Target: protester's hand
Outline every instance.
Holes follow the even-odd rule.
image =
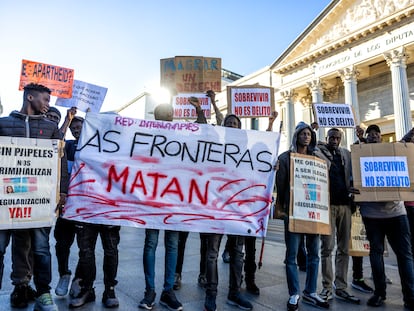
[[[67,195],[64,193],[60,193],[59,201],[56,207],[56,208],[55,212],[58,213],[58,216],[61,216],[63,208],[64,208],[66,201]]]
[[[351,186],[348,190],[348,195],[349,197],[353,202],[355,194],[360,194],[360,193],[359,189],[352,187]]]
[[[278,115],[278,112],[277,111],[273,111],[269,117],[269,125],[270,123],[273,124],[276,119]]]
[[[213,90],[209,90],[206,92],[206,96],[210,98],[211,100],[211,102],[214,106],[215,104],[215,92]]]
[[[364,129],[362,129],[358,124],[355,129],[356,136],[358,137],[358,139],[364,138],[363,137],[364,133]]]
[[[193,97],[189,97],[188,100],[189,103],[196,108],[197,108],[201,107],[200,103],[198,99],[199,98]]]
[[[313,122],[311,125],[311,128],[316,131],[317,130],[319,129],[319,124],[317,122]]]
[[[73,119],[77,112],[77,108],[76,107],[72,107],[66,111],[68,112],[67,113],[66,118],[71,121]]]

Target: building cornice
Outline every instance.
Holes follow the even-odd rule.
[[[353,46],[358,43],[383,32],[394,27],[398,24],[402,24],[410,19],[414,20],[414,7],[409,7],[405,9],[387,17],[386,19],[381,20],[366,27],[332,42],[320,48],[304,54],[298,58],[286,64],[284,64],[278,67],[276,62],[270,67],[273,72],[279,74],[285,74],[304,66],[310,65],[322,57],[337,53],[339,51]],[[283,59],[284,54],[278,59],[280,63]],[[292,43],[292,47],[296,46]]]

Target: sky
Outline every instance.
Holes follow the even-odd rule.
[[[64,1],[22,0],[18,1],[0,0],[0,95],[4,115],[21,108],[23,94],[18,89],[22,59],[75,69],[75,79],[109,88],[101,111],[113,110],[122,106],[144,91],[151,91],[159,85],[160,73],[160,59],[178,56],[201,56],[222,58],[222,67],[244,76],[272,64],[329,4],[331,0],[261,0],[251,1],[229,0],[190,1],[186,0],[80,0]],[[54,105],[56,98],[52,97],[50,105]]]

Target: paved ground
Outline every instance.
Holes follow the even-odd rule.
[[[263,266],[257,273],[257,283],[261,290],[261,295],[257,297],[246,294],[251,300],[255,311],[286,310],[286,303],[288,296],[283,260],[285,251],[281,226],[278,221],[274,221],[271,225],[265,244]],[[120,301],[119,310],[138,310],[138,303],[142,299],[145,286],[144,282],[142,260],[142,252],[144,240],[144,229],[126,228],[121,229],[120,260],[118,275],[119,283],[115,290]],[[178,298],[183,304],[185,311],[203,311],[204,291],[197,286],[197,281],[199,262],[199,234],[191,233],[188,239],[183,272],[183,281],[182,288],[176,292]],[[331,304],[330,310],[358,311],[367,310],[404,310],[395,257],[391,254],[386,260],[386,274],[395,282],[387,289],[387,299],[385,307],[375,308],[365,306],[369,295],[348,289],[362,300],[360,305],[353,305],[334,299]],[[99,242],[96,249],[97,259],[97,279],[95,283],[97,299],[95,303],[90,303],[78,309],[82,311],[98,311],[105,310],[101,302],[103,289],[102,270],[102,260],[103,252]],[[219,291],[217,302],[219,311],[239,310],[226,304],[226,299],[228,284],[228,264],[223,263],[220,257],[219,264]],[[168,310],[157,303],[162,290],[164,253],[163,238],[161,234],[157,251],[156,288],[157,293],[156,304],[153,310]],[[0,291],[0,310],[18,310],[10,308],[9,297],[13,288],[8,279],[10,272],[10,249],[8,249],[5,272],[2,291]],[[53,275],[52,288],[56,286],[58,279],[57,267],[54,252],[54,241],[52,237]],[[68,310],[68,297],[60,298],[53,296],[60,310]],[[77,260],[77,248],[75,243],[71,257],[71,267],[73,271]],[[369,261],[367,257],[364,261],[365,276],[370,277]],[[301,303],[298,309],[306,311],[318,310],[311,306]],[[305,273],[300,272],[302,286],[304,283]],[[258,256],[261,241],[258,240],[257,251]],[[372,285],[372,281],[368,277],[367,282]],[[26,310],[32,310],[32,303]],[[319,280],[318,286],[320,290],[321,284]],[[223,238],[222,249],[225,243]]]

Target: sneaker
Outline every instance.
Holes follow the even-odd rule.
[[[299,295],[291,295],[287,303],[287,310],[289,311],[293,311],[298,310],[298,304],[300,297]]]
[[[62,276],[61,276],[58,282],[57,286],[55,290],[55,294],[58,296],[65,296],[68,292],[69,285],[71,277],[71,275],[70,274],[66,274]]]
[[[75,278],[72,282],[69,292],[70,297],[72,298],[76,297],[80,294],[82,287],[81,289],[80,283],[81,279],[79,278]]]
[[[75,308],[80,307],[86,304],[86,303],[95,301],[96,298],[94,288],[89,288],[91,289],[86,288],[82,288],[79,294],[75,297],[71,298],[69,304],[69,308]]]
[[[222,259],[224,263],[230,263],[230,255],[228,250],[224,250],[222,254]]]
[[[207,296],[206,294],[204,306],[204,311],[217,311],[216,302],[216,297],[212,296]]]
[[[367,302],[367,305],[374,307],[378,307],[384,304],[384,302],[386,299],[386,297],[382,296],[380,296],[375,294],[369,298]]]
[[[181,275],[177,273],[176,272],[173,286],[174,291],[175,290],[177,290],[181,288]]]
[[[373,293],[373,288],[366,284],[364,279],[360,279],[358,280],[354,279],[351,284],[351,286],[355,289],[365,293]]]
[[[239,308],[243,310],[252,310],[253,307],[251,303],[247,300],[239,293],[238,293],[234,295],[228,295],[227,299],[227,303],[230,305],[236,306]]]
[[[207,281],[205,275],[199,275],[198,278],[198,283],[199,287],[204,288],[205,288],[205,287],[207,283]]]
[[[323,288],[321,292],[320,291],[319,295],[322,299],[326,301],[331,300],[333,299],[333,295],[331,290],[326,288]]]
[[[103,294],[102,301],[102,302],[106,308],[115,308],[119,307],[119,301],[117,297],[115,295],[114,287],[108,287],[110,288],[106,288]]]
[[[141,301],[139,305],[139,309],[140,308],[148,310],[152,310],[153,307],[155,303],[154,301],[155,301],[156,294],[154,290],[148,290],[150,291],[145,291],[145,293],[144,297]]]
[[[26,308],[28,305],[28,300],[29,302],[28,295],[28,285],[24,284],[20,285],[15,286],[13,291],[10,296],[10,303],[12,307],[17,308]]]
[[[33,310],[36,311],[58,311],[58,309],[52,298],[51,294],[49,293],[45,293],[36,298]]]
[[[360,299],[350,294],[345,290],[341,289],[342,290],[336,290],[335,293],[335,297],[339,299],[344,300],[344,301],[356,304],[358,304],[360,303]],[[323,298],[322,295],[321,297]]]
[[[319,295],[315,292],[316,293],[308,293],[305,291],[303,291],[303,296],[302,296],[304,304],[305,303],[318,307],[328,309],[329,307],[329,303],[325,300],[318,296]]]
[[[248,281],[246,279],[246,290],[251,294],[256,295],[260,295],[260,290],[256,284],[254,280]]]
[[[174,292],[171,290],[167,291],[163,291],[161,295],[160,302],[160,304],[168,308],[169,310],[174,311],[178,311],[183,310],[182,304],[178,301],[176,297]]]

